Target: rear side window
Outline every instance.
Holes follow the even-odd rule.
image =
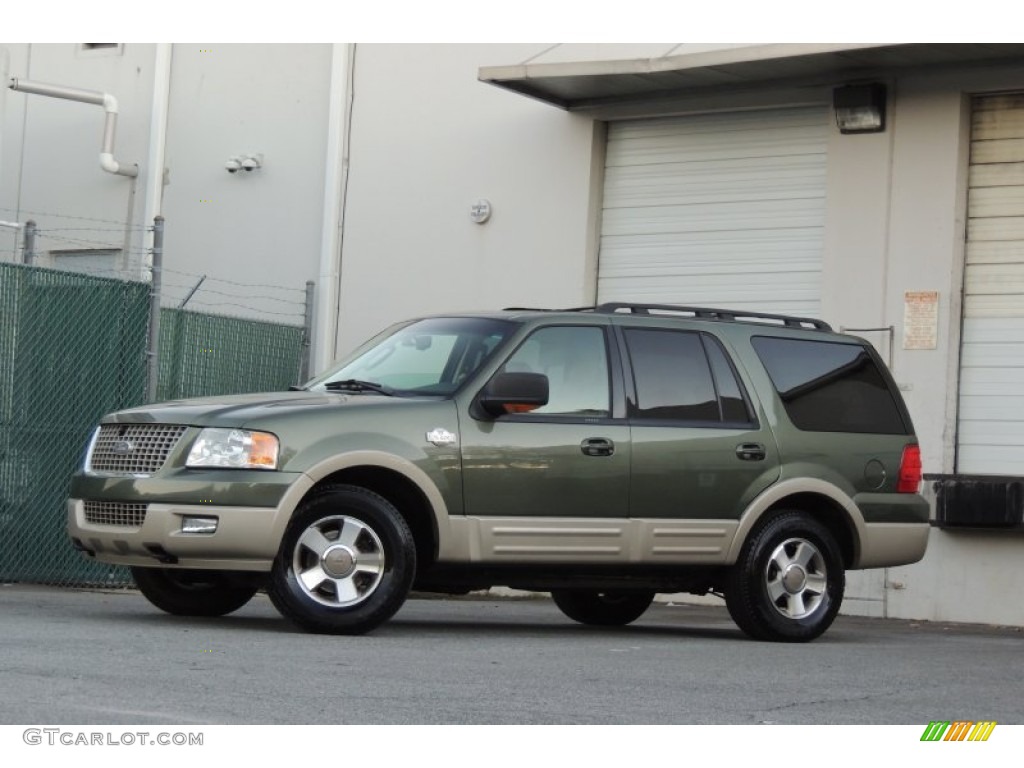
[[[629,403],[629,415],[633,420],[748,423],[750,418],[742,392],[731,367],[717,341],[695,332],[660,329],[625,329],[624,334],[634,375],[635,400]]]
[[[751,340],[774,385],[794,426],[805,431],[887,434],[907,434],[907,429],[894,395],[872,356],[860,345],[797,339],[755,337]]]

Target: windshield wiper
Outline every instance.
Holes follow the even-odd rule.
[[[355,379],[344,379],[346,380],[331,381],[324,384],[325,390],[333,391],[372,392],[389,396],[394,395],[394,390],[390,387],[374,382]]]

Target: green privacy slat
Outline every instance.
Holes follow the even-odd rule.
[[[12,264],[0,264],[0,580],[82,586],[122,586],[132,583],[127,569],[88,562],[70,546],[65,530],[66,502],[69,479],[79,464],[91,433],[101,415],[146,401],[147,335],[150,285]],[[164,308],[161,315],[159,399],[283,389],[297,382],[304,330],[298,327]]]

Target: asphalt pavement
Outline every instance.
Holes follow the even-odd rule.
[[[88,591],[5,584],[0,587],[0,723],[171,724],[922,724],[935,720],[993,720],[1003,724],[1023,724],[1024,633],[1019,629],[840,616],[825,636],[808,645],[751,642],[733,625],[724,608],[655,604],[637,623],[625,628],[603,629],[580,626],[565,618],[550,600],[501,598],[429,599],[415,595],[390,622],[362,638],[306,635],[281,618],[263,594],[232,616],[200,620],[163,615],[135,591]]]

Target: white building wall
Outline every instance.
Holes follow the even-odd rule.
[[[594,301],[596,214],[603,144],[595,121],[480,83],[476,74],[481,65],[521,61],[545,49],[536,45],[359,45],[356,52],[354,101],[352,106],[351,161],[343,235],[339,332],[336,351],[343,353],[390,323],[422,313],[521,306],[557,307],[583,304]],[[470,219],[471,205],[484,197],[494,208],[491,220],[479,226]]]
[[[956,373],[959,359],[960,295],[963,277],[969,126],[968,94],[1024,88],[1024,80],[1019,69],[993,68],[904,78],[898,83],[890,229],[887,308],[888,317],[902,329],[903,291],[938,290],[940,295],[938,350],[896,350],[896,379],[913,387],[905,393],[921,441],[925,473],[954,471]],[[925,559],[915,565],[888,571],[887,612],[889,616],[950,621],[975,621],[1024,626],[1024,570],[1020,566],[1024,538],[1013,533],[957,532],[933,529]]]
[[[166,148],[167,183],[164,190],[165,244],[168,298],[181,300],[203,274],[209,277],[187,307],[301,325],[304,282],[317,279],[323,205],[331,59],[331,45],[176,44],[173,48]],[[227,173],[225,165],[229,158],[247,153],[262,155],[261,169]],[[241,284],[266,285],[280,289],[248,288]]]
[[[37,263],[48,266],[45,251],[74,248],[123,248],[126,242],[136,260],[143,243],[135,218],[143,208],[143,180],[109,174],[100,168],[99,161],[105,114],[99,106],[30,94],[7,91],[3,119],[3,142],[0,166],[0,212],[6,220],[35,220],[41,230],[36,250],[43,252]],[[8,77],[110,93],[118,99],[119,111],[114,157],[123,165],[139,164],[144,175],[148,140],[154,45],[126,45],[122,51],[83,51],[78,44],[17,44],[6,46],[9,57]],[[4,260],[20,260],[20,252],[13,259],[7,243],[0,243]]]
[[[204,274],[208,279],[188,304],[190,308],[302,325],[305,281],[318,278],[326,156],[331,57],[331,45],[246,45],[176,44],[172,49],[162,212],[165,218],[164,305],[177,305]],[[147,279],[146,191],[148,178],[163,171],[149,167],[156,45],[127,43],[119,50],[82,51],[80,43],[7,45],[2,52],[8,76],[112,94],[120,106],[114,156],[123,165],[139,165],[137,179],[106,173],[98,166],[105,112],[96,106],[3,89],[0,155],[0,220],[34,220],[38,223],[37,264],[67,268],[69,261],[48,258],[49,250],[129,247],[116,276]],[[262,155],[263,168],[229,175],[224,166],[230,157],[249,152]],[[0,259],[20,261],[20,237],[0,227]],[[98,267],[97,259],[81,259],[82,268]]]

